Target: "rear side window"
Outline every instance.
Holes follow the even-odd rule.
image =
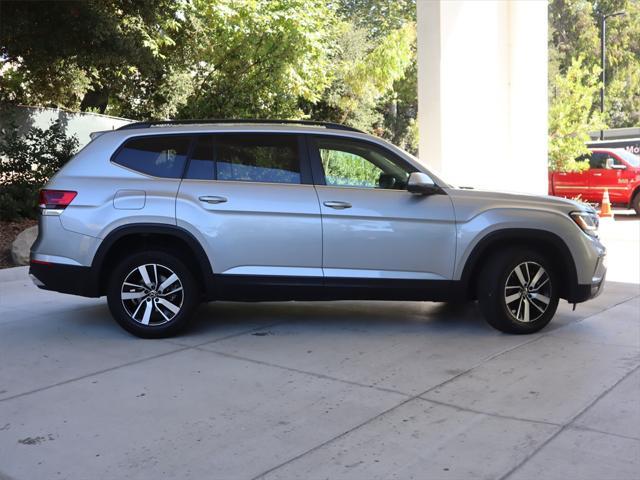
[[[113,162],[136,171],[153,176],[167,178],[181,178],[190,143],[190,137],[176,135],[158,136],[139,138],[133,138],[127,141],[114,157]]]
[[[222,180],[280,183],[301,183],[300,162],[297,137],[293,135],[280,134],[276,135],[264,134],[226,134],[216,136],[215,143],[217,179]]]

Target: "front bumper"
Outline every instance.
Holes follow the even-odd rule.
[[[35,285],[42,289],[55,291],[70,294],[89,297],[95,297],[99,296],[95,287],[96,283],[91,267],[78,266],[36,261],[32,260],[29,269],[29,273]]]
[[[578,284],[574,292],[567,300],[571,303],[580,303],[596,297],[602,292],[605,283],[606,275],[605,255],[603,254],[598,258],[592,279],[591,284]]]

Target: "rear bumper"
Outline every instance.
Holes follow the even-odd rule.
[[[43,262],[32,261],[29,269],[29,273],[35,285],[42,289],[81,296],[92,297],[98,297],[99,295],[95,286],[95,279],[91,267],[78,266]]]

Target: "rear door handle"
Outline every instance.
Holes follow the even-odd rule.
[[[200,195],[199,200],[206,203],[215,204],[223,203],[227,202],[227,198],[222,196],[201,196]]]
[[[322,203],[327,207],[335,209],[345,209],[353,207],[350,203],[342,201],[326,201]]]

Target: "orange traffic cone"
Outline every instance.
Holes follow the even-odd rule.
[[[612,218],[613,216],[610,200],[607,187],[605,188],[601,205],[599,216],[602,218]]]

